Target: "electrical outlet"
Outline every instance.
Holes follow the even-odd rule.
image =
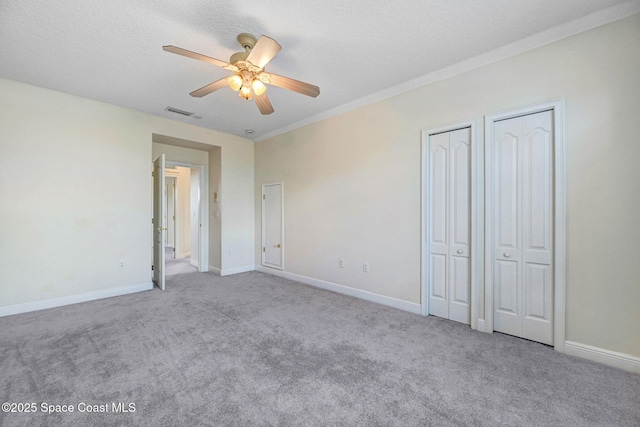
[[[122,269],[124,268],[125,264],[124,260],[120,260],[119,264],[119,268]]]
[[[364,264],[363,262],[363,272],[369,272],[369,263],[365,262]]]
[[[339,260],[339,268],[344,268],[344,260],[340,259]]]

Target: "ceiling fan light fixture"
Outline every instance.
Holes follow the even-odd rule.
[[[243,79],[238,75],[232,75],[227,81],[228,84],[231,89],[237,92],[239,90],[240,90],[243,84]]]
[[[264,94],[267,88],[266,87],[260,80],[256,79],[254,79],[252,83],[253,93],[254,91],[255,95],[260,96]]]
[[[238,93],[240,97],[246,100],[254,100],[261,114],[268,115],[275,111],[266,93],[265,83],[313,97],[317,97],[320,92],[319,87],[276,74],[264,73],[265,67],[278,53],[283,48],[273,39],[262,34],[259,39],[247,33],[241,33],[237,38],[244,50],[233,54],[228,62],[204,55],[171,45],[166,45],[162,47],[164,51],[215,65],[234,74],[228,77],[223,77],[194,91],[190,92],[190,96],[200,98],[219,90],[227,85]]]
[[[238,95],[247,100],[251,100],[252,98],[252,91],[250,87],[246,86],[242,86]]]

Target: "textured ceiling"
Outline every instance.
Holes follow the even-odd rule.
[[[474,64],[472,59],[490,61],[492,52],[516,53],[515,49],[526,49],[640,11],[640,0],[410,0],[391,2],[378,0],[320,1],[246,0],[242,2],[199,0],[184,1],[166,0],[0,0],[0,76],[245,137],[245,129],[255,129],[254,139],[261,139],[358,105],[406,90],[447,69],[454,70],[457,64]],[[271,36],[284,48],[267,66],[265,70],[318,85],[322,93],[315,99],[276,87],[267,90],[276,113],[263,117],[253,102],[242,100],[231,89],[224,88],[203,98],[191,98],[188,93],[230,73],[216,66],[165,52],[160,47],[170,44],[227,61],[232,53],[242,50],[235,38],[241,32]],[[163,110],[168,106],[194,112],[202,119],[182,117]]]

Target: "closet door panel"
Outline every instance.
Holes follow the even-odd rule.
[[[430,299],[430,314],[445,318],[449,317],[448,265],[449,249],[449,226],[448,222],[449,204],[448,192],[449,180],[449,135],[445,134],[431,135],[430,148],[429,180],[430,186],[430,201],[429,241],[430,253],[429,257],[430,285],[431,292]]]
[[[553,127],[551,110],[495,122],[493,146],[494,154],[494,182],[493,194],[495,218],[493,225],[495,243],[492,256],[494,261],[493,285],[494,289],[494,330],[549,344],[553,343],[553,327],[552,323],[553,305],[553,194]]]
[[[430,135],[429,148],[429,221],[429,248],[430,314],[465,323],[470,324],[471,265],[470,260],[471,234],[471,150],[470,127],[454,131]]]

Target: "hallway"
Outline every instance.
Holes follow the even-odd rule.
[[[181,274],[198,272],[198,268],[195,266],[190,264],[190,257],[185,258],[177,259],[173,257],[173,253],[174,249],[170,247],[165,247],[165,272],[166,276],[171,276]]]

